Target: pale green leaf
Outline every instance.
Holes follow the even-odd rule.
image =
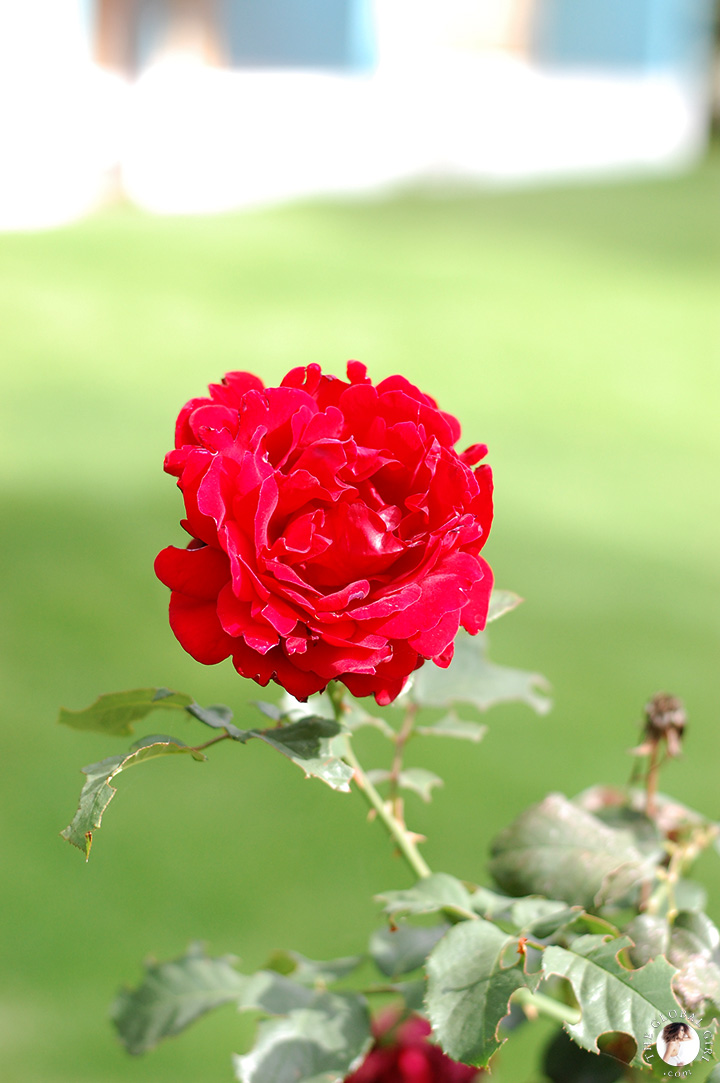
[[[673,983],[675,991],[687,1009],[702,1016],[710,1006],[720,1007],[720,967],[717,962],[720,943],[720,933],[707,914],[695,911],[681,911],[675,917],[670,934],[670,940],[667,956],[669,960],[678,970]]]
[[[171,962],[147,965],[142,983],[137,989],[121,991],[111,1008],[111,1017],[117,1029],[121,1041],[131,1054],[141,1054],[153,1048],[164,1038],[176,1035],[195,1020],[210,1010],[228,1002],[236,1001],[246,992],[249,979],[235,970],[229,958],[207,958],[199,947],[192,947],[185,956]]]
[[[62,837],[83,851],[87,861],[90,853],[94,830],[100,827],[104,812],[117,791],[110,783],[115,776],[128,768],[151,759],[169,755],[188,754],[197,760],[206,760],[203,754],[175,739],[164,735],[146,738],[127,753],[114,756],[81,769],[87,778],[81,792],[79,807],[72,821],[61,833]]]
[[[243,1083],[340,1083],[361,1061],[372,1043],[369,1014],[364,999],[358,995],[325,993],[316,995],[306,1008],[292,1011],[283,1018],[260,1023],[257,1042],[248,1054],[234,1057],[235,1077]]]
[[[133,731],[133,724],[143,719],[154,710],[183,710],[193,703],[191,696],[165,689],[145,688],[102,695],[87,708],[76,711],[61,709],[58,722],[79,730],[94,731],[120,736],[130,735]]]
[[[487,617],[487,624],[495,620],[518,607],[525,600],[514,592],[493,587],[491,594],[490,599]]]
[[[451,710],[448,714],[435,723],[416,727],[415,732],[422,735],[429,736],[446,737],[469,740],[477,743],[486,735],[488,726],[478,723],[461,719]]]
[[[510,997],[518,989],[528,985],[528,978],[524,973],[520,957],[516,954],[517,938],[509,936],[492,923],[480,919],[454,925],[429,956],[427,964],[428,981],[426,1007],[436,1040],[452,1059],[484,1067],[503,1041],[498,1035],[499,1023],[508,1014]],[[507,965],[514,950],[516,961]]]
[[[495,918],[503,914],[507,916],[510,908],[514,901],[514,897],[498,893],[481,885],[471,895],[471,907],[479,916],[489,919]]]
[[[399,787],[417,794],[426,803],[430,803],[433,788],[444,785],[443,780],[433,772],[423,768],[405,768],[399,773],[397,781]],[[383,769],[374,769],[367,772],[369,780],[376,786],[391,780],[393,776],[390,771]]]
[[[495,664],[487,658],[487,637],[481,632],[472,637],[461,629],[456,638],[453,660],[447,670],[434,665],[425,665],[413,675],[413,684],[408,693],[413,702],[421,706],[448,707],[458,703],[468,703],[483,711],[500,702],[524,702],[540,714],[546,713],[552,704],[545,694],[547,683],[539,675]]]
[[[568,1033],[579,1045],[593,1052],[598,1052],[597,1038],[608,1032],[618,1032],[630,1035],[636,1042],[637,1048],[631,1063],[638,1067],[643,1066],[642,1053],[645,1036],[653,1034],[652,1023],[665,1016],[678,1017],[681,1009],[673,994],[671,984],[675,969],[662,955],[638,970],[628,970],[618,961],[618,953],[631,945],[627,937],[608,940],[602,936],[588,935],[576,938],[568,948],[552,945],[543,952],[543,972],[545,976],[560,975],[570,982],[583,1014],[578,1024],[565,1024]]]
[[[404,925],[394,929],[384,928],[373,932],[370,942],[371,955],[380,972],[390,978],[410,973],[424,964],[429,953],[450,927],[447,923],[432,926],[416,926]]]
[[[492,845],[490,871],[501,888],[513,895],[539,894],[551,897],[561,897],[569,904],[593,908],[622,899],[635,887],[649,876],[651,861],[637,849],[631,832],[610,828],[594,815],[579,808],[560,794],[551,794],[542,802],[525,811],[508,827],[499,834]]]
[[[468,917],[474,917],[470,894],[461,882],[448,874],[436,873],[422,879],[410,889],[387,892],[376,896],[377,901],[385,903],[384,912],[391,915],[432,913],[444,910],[451,910]]]
[[[400,773],[398,782],[401,788],[414,792],[426,803],[431,802],[432,790],[436,787],[444,786],[443,780],[434,773],[424,768],[416,767],[404,768]]]
[[[666,918],[659,915],[647,913],[639,913],[623,930],[633,943],[628,952],[632,966],[639,967],[652,960],[657,956],[666,954],[669,941],[669,928]]]

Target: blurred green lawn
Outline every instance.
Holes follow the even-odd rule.
[[[75,810],[83,766],[126,746],[55,726],[58,706],[83,707],[102,691],[159,684],[190,692],[201,702],[229,702],[243,720],[259,691],[225,665],[205,670],[180,650],[166,624],[166,590],[153,578],[152,561],[161,546],[182,541],[180,496],[161,469],[179,407],[231,368],[247,368],[272,383],[291,367],[315,361],[340,374],[348,357],[363,359],[374,379],[401,371],[461,418],[466,442],[487,441],[496,478],[496,525],[486,552],[501,585],[521,592],[527,603],[492,631],[495,659],[548,674],[556,707],[544,720],[519,706],[488,714],[491,732],[480,747],[418,741],[409,758],[443,773],[448,782],[429,809],[409,797],[410,824],[430,836],[424,852],[432,866],[472,880],[483,879],[488,841],[514,814],[552,789],[572,794],[595,781],[624,782],[645,699],[662,688],[685,697],[691,721],[685,758],[665,771],[664,786],[712,816],[719,816],[718,607],[720,281],[720,154],[688,176],[593,187],[457,196],[411,194],[371,203],[321,203],[207,220],[159,220],[120,208],[63,231],[1,237],[0,318],[4,360],[2,501],[5,544],[2,633],[4,730],[1,1057],[3,1083],[162,1083],[231,1078],[229,1055],[247,1033],[230,1007],[143,1060],[130,1060],[116,1044],[105,1013],[119,983],[135,981],[145,956],[172,957],[197,938],[256,967],[277,946],[323,958],[360,949],[378,918],[372,894],[410,881],[358,799],[334,794],[264,747],[218,747],[207,764],[159,761],[123,777],[88,864],[57,835]],[[498,1068],[499,1083],[538,1080],[522,1062],[535,1038],[526,1035]],[[720,919],[720,858],[702,861]]]

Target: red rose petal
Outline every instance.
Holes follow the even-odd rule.
[[[253,375],[236,371],[210,387],[210,398],[191,399],[178,415],[175,450],[166,456],[165,469],[177,478],[186,506],[184,525],[195,540],[188,549],[165,548],[156,561],[157,576],[171,588],[171,625],[181,643],[195,658],[211,664],[231,654],[237,671],[263,684],[273,679],[302,700],[337,677],[356,695],[374,695],[383,704],[397,696],[410,673],[428,658],[443,666],[449,664],[459,623],[473,633],[484,626],[492,583],[491,572],[479,556],[492,522],[492,476],[488,466],[473,467],[487,450],[475,443],[458,455],[459,423],[404,377],[392,376],[373,387],[361,362],[350,361],[346,380],[323,374],[317,363],[290,371],[278,387],[266,389]]]

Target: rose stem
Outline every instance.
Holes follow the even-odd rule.
[[[651,740],[650,756],[646,779],[646,814],[648,818],[654,819],[656,812],[655,798],[656,798],[659,768],[659,740]]]
[[[346,747],[343,759],[353,768],[354,781],[370,806],[375,811],[404,858],[419,880],[431,875],[432,871],[420,853],[412,836],[403,823],[393,813],[392,806],[384,801],[366,774],[356,757],[351,744],[350,736],[346,733]],[[338,723],[342,725],[342,716],[344,712],[344,691],[338,682],[332,682],[328,687],[328,694]]]
[[[400,730],[395,738],[395,749],[389,777],[389,796],[395,816],[399,821],[404,822],[403,802],[399,795],[399,781],[403,762],[404,746],[412,734],[417,710],[417,705],[411,703],[408,707]]]
[[[226,732],[199,745],[192,747],[192,750],[198,752],[202,751],[211,746],[225,740],[230,739],[230,735]]]
[[[521,987],[513,993],[512,1000],[520,1005],[523,1009],[528,1008],[533,1009],[546,1017],[561,1022],[572,1024],[579,1022],[581,1015],[580,1010],[560,1002],[544,994],[531,992],[527,987]]]

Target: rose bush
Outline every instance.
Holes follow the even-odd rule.
[[[176,428],[175,449],[165,457],[165,471],[177,477],[188,514],[182,525],[193,538],[186,549],[169,546],[156,557],[156,574],[171,589],[170,624],[181,645],[199,661],[211,665],[231,656],[238,673],[265,685],[272,679],[303,701],[337,678],[356,696],[373,694],[381,705],[396,698],[409,674],[429,659],[447,667],[460,624],[472,634],[484,627],[492,581],[491,571],[480,555],[492,520],[492,480],[489,466],[474,467],[488,451],[477,443],[458,455],[459,423],[402,376],[392,376],[373,386],[360,362],[350,361],[346,380],[323,374],[317,364],[291,370],[278,387],[266,388],[254,375],[234,371],[209,389],[209,397],[192,399],[181,409]]]
[[[346,1083],[472,1083],[483,1074],[473,1067],[453,1061],[436,1045],[431,1044],[428,1040],[431,1030],[429,1022],[418,1016],[412,1016],[398,1025],[396,1016],[391,1013],[378,1020],[374,1028],[376,1041],[359,1068],[346,1079]]]

